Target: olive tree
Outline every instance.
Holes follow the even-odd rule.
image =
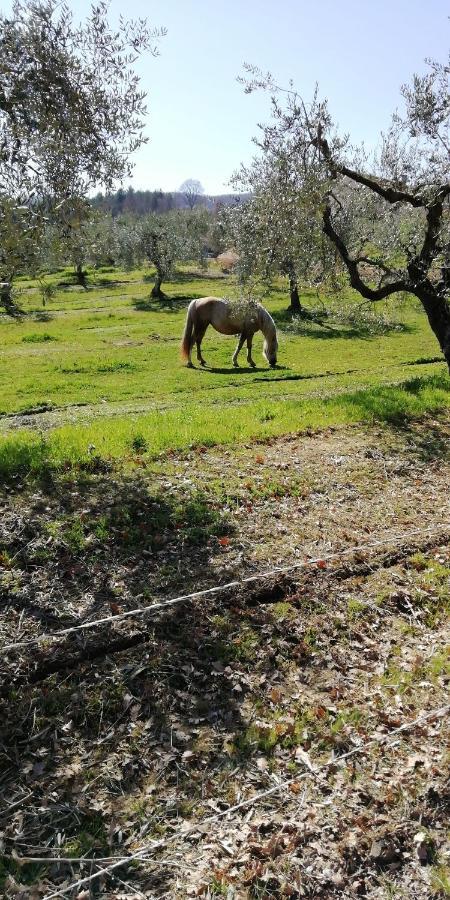
[[[0,14],[0,243],[2,247],[2,270],[11,281],[18,268],[27,262],[29,244],[38,239],[40,230],[50,221],[57,222],[62,232],[73,227],[73,210],[94,186],[103,185],[108,191],[131,172],[130,156],[146,139],[143,134],[145,98],[133,65],[144,50],[156,53],[155,43],[162,32],[149,29],[144,20],[122,23],[113,29],[107,21],[108,6],[103,0],[91,8],[90,16],[80,25],[75,23],[69,7],[54,0],[16,0],[10,15]],[[11,202],[22,213],[14,218],[13,227],[19,236],[20,252],[10,255]]]
[[[178,262],[195,261],[202,266],[206,239],[211,217],[205,209],[201,208],[193,210],[175,210],[162,214],[153,214],[129,224],[128,235],[124,234],[125,244],[136,264],[145,260],[155,267],[155,281],[152,291],[153,298],[164,299],[162,284],[172,276]]]
[[[449,64],[430,62],[427,75],[415,77],[411,85],[401,88],[405,104],[403,113],[394,115],[388,132],[383,136],[380,154],[370,159],[362,152],[352,148],[347,138],[342,138],[334,127],[326,104],[316,92],[311,102],[307,103],[292,89],[281,94],[271,77],[252,67],[247,67],[246,91],[262,87],[272,91],[273,121],[263,129],[262,146],[275,159],[291,146],[297,159],[304,160],[307,170],[321,172],[320,190],[316,199],[324,233],[339,254],[347,270],[351,286],[370,302],[377,302],[399,292],[405,292],[418,297],[450,369],[450,138]]]
[[[226,212],[230,241],[238,253],[237,271],[243,283],[261,279],[264,283],[277,273],[288,278],[290,301],[289,311],[294,315],[305,314],[299,301],[299,281],[314,283],[322,282],[333,267],[334,259],[322,232],[318,201],[323,184],[323,175],[319,167],[297,153],[291,141],[273,141],[258,142],[263,152],[249,167],[242,167],[233,180],[235,187],[250,193],[250,197],[237,203]]]
[[[203,206],[200,206],[187,212],[182,213],[185,220],[187,242],[186,251],[188,259],[196,263],[202,268],[206,268],[206,255],[209,250],[211,234],[215,225],[214,217],[213,213]]]
[[[190,255],[190,244],[186,218],[180,210],[163,214],[152,214],[144,218],[136,227],[137,242],[136,247],[136,259],[144,259],[155,267],[155,280],[152,292],[152,297],[163,300],[162,284],[172,275],[177,262],[188,259]]]
[[[49,253],[49,259],[57,259],[60,265],[71,263],[74,268],[74,272],[77,283],[83,287],[87,287],[87,275],[86,266],[89,264],[95,267],[105,265],[114,265],[121,255],[119,249],[119,234],[120,226],[117,220],[109,216],[103,216],[89,208],[85,215],[84,204],[77,208],[73,209],[73,218],[71,222],[71,226],[62,233],[54,226],[49,229],[52,240],[49,248],[53,247],[53,253]],[[45,263],[45,255],[43,261]]]

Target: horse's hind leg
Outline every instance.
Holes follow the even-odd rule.
[[[253,335],[249,335],[247,338],[247,361],[249,365],[253,368],[257,367],[252,357],[252,345]]]
[[[207,329],[208,325],[199,324],[196,328],[195,333],[195,340],[197,347],[197,358],[202,366],[206,366],[207,364],[201,353],[201,344],[204,336]]]
[[[232,358],[233,365],[238,368],[238,362],[237,358],[240,351],[241,350],[246,338],[245,333],[242,333],[239,338],[239,340],[235,351]]]

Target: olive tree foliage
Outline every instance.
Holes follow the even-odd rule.
[[[120,239],[122,243],[122,258],[125,264],[139,264],[144,261],[155,267],[155,280],[151,296],[158,299],[164,299],[162,284],[172,276],[177,263],[194,259],[201,264],[204,236],[207,232],[208,222],[207,212],[199,209],[190,211],[175,210],[164,214],[152,214],[133,223],[124,224]]]
[[[46,228],[41,246],[42,265],[41,270],[45,267],[53,269],[72,263],[78,284],[87,287],[87,279],[86,266],[91,265],[94,269],[104,266],[114,266],[123,256],[122,250],[121,223],[110,217],[102,216],[90,210],[88,216],[83,215],[84,211],[81,207],[79,220],[71,230],[62,233],[58,227],[50,225]]]
[[[11,282],[16,272],[31,263],[29,251],[39,240],[39,231],[52,222],[69,233],[75,226],[80,204],[90,189],[102,184],[108,191],[131,172],[130,156],[146,139],[143,134],[145,96],[133,65],[144,50],[156,53],[156,42],[163,32],[149,29],[143,19],[133,22],[121,21],[117,28],[112,28],[107,21],[108,5],[102,1],[92,7],[89,17],[80,25],[76,23],[69,7],[54,0],[16,0],[11,13],[0,17],[0,279]],[[17,237],[14,254],[8,251],[12,231]]]
[[[396,113],[386,134],[382,135],[381,149],[377,156],[370,158],[339,134],[332,122],[327,105],[316,92],[311,102],[307,104],[295,90],[281,91],[271,77],[252,67],[247,67],[246,92],[263,87],[272,93],[273,121],[264,128],[261,143],[266,158],[277,160],[292,147],[297,161],[304,161],[307,171],[312,173],[318,188],[314,201],[320,214],[323,232],[340,257],[347,270],[351,286],[369,302],[377,302],[399,292],[412,294],[419,299],[450,369],[450,137],[449,63],[429,62],[427,74],[414,77],[412,84],[401,89],[405,104],[402,114]]]
[[[145,258],[147,262],[155,267],[155,280],[152,292],[152,297],[163,300],[162,283],[172,275],[176,262],[184,257],[185,252],[186,236],[181,216],[169,214],[161,216],[154,214],[146,217],[140,224],[139,233],[138,255]]]
[[[250,193],[250,198],[239,202],[226,212],[230,241],[238,253],[237,269],[240,280],[251,290],[258,281],[267,282],[273,275],[282,274],[288,278],[291,314],[304,314],[300,303],[298,287],[300,282],[317,284],[322,282],[334,272],[335,256],[324,237],[321,225],[320,202],[325,183],[322,168],[316,164],[311,150],[300,154],[292,140],[283,135],[282,141],[272,129],[269,140],[266,130],[262,141],[255,141],[263,152],[247,167],[243,165],[232,181],[235,187]]]

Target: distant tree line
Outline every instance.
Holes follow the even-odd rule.
[[[164,192],[160,190],[134,190],[131,186],[125,190],[121,188],[112,194],[105,194],[99,193],[91,200],[91,204],[94,209],[104,214],[109,214],[114,218],[124,216],[144,216],[150,213],[166,213],[185,204],[175,202],[174,194]]]
[[[247,195],[232,193],[214,196],[207,196],[203,194],[194,195],[192,192],[181,190],[174,192],[165,192],[161,190],[136,190],[130,186],[126,189],[120,188],[113,193],[99,193],[90,200],[93,209],[102,213],[111,215],[115,218],[125,215],[141,217],[152,213],[161,214],[180,209],[192,209],[196,206],[200,206],[213,212],[217,213],[224,207],[236,204],[245,199]]]

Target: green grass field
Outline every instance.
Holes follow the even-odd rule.
[[[25,315],[13,319],[3,316],[0,320],[2,363],[0,374],[0,469],[5,475],[18,469],[77,462],[96,456],[114,457],[133,456],[136,450],[154,455],[168,449],[182,449],[192,444],[224,443],[265,437],[332,424],[407,417],[446,407],[449,399],[449,380],[434,337],[422,313],[413,301],[375,310],[389,318],[383,326],[374,328],[363,320],[347,324],[331,319],[320,325],[307,321],[294,328],[285,315],[287,293],[278,286],[263,301],[279,325],[279,368],[270,371],[261,354],[262,336],[255,337],[256,370],[247,369],[243,352],[241,369],[235,370],[230,363],[235,341],[208,330],[203,346],[209,368],[188,370],[180,363],[179,346],[187,304],[193,298],[209,294],[232,297],[237,291],[231,280],[212,270],[205,275],[184,269],[165,289],[170,300],[162,304],[150,299],[151,278],[140,272],[123,273],[106,270],[92,275],[87,290],[72,285],[68,271],[51,276],[57,292],[44,309],[37,283],[21,280],[18,302]],[[316,294],[305,292],[302,301],[311,306],[317,304]],[[361,301],[348,297],[348,307]],[[48,410],[47,418],[37,413]]]

